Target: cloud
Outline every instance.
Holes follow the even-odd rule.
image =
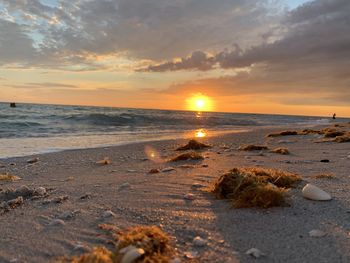
[[[122,56],[132,60],[138,60],[145,59],[158,61],[186,55],[192,51],[194,47],[199,50],[210,51],[217,51],[236,42],[245,47],[259,43],[263,40],[261,36],[265,31],[267,27],[277,24],[280,18],[280,13],[271,16],[274,6],[269,4],[269,0],[223,0],[218,3],[211,0],[193,0],[189,1],[177,0],[83,0],[77,1],[61,0],[54,6],[49,6],[38,0],[0,0],[0,6],[11,16],[16,17],[12,24],[26,31],[26,37],[29,41],[26,53],[11,57],[13,62],[26,62],[28,66],[58,68],[63,68],[80,64],[81,68],[90,70],[103,69],[103,63],[96,64],[94,58],[98,56]],[[0,63],[9,63],[0,53]],[[13,42],[3,33],[2,40],[9,42]],[[197,69],[205,69],[206,65],[202,65]]]
[[[51,82],[39,82],[37,83],[26,83],[19,85],[15,84],[11,85],[7,85],[8,87],[17,88],[22,88],[26,89],[39,88],[41,89],[46,88],[67,88],[69,89],[74,88],[78,88],[78,86],[70,84],[61,83]]]

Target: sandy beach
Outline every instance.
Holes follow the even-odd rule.
[[[175,140],[140,143],[115,147],[67,151],[33,156],[0,160],[0,173],[19,176],[21,180],[12,182],[0,181],[1,191],[26,185],[30,188],[45,187],[47,196],[24,200],[23,204],[8,211],[2,211],[0,217],[0,262],[53,262],[63,256],[81,255],[97,245],[113,249],[110,237],[97,226],[101,224],[110,224],[119,229],[139,225],[156,225],[171,237],[179,262],[320,262],[350,262],[350,144],[331,142],[314,143],[323,136],[316,134],[276,137],[265,137],[269,132],[279,132],[280,128],[268,129],[264,128],[248,132],[203,138],[199,140],[214,147],[199,151],[205,158],[199,161],[165,162],[179,153],[173,150],[189,140]],[[221,175],[232,168],[245,166],[276,168],[299,174],[303,180],[295,189],[289,190],[288,206],[265,209],[259,208],[234,209],[229,201],[219,200],[205,189]],[[331,201],[314,201],[303,198],[301,190],[309,182],[323,189],[333,197]],[[291,155],[283,155],[265,151],[239,151],[238,147],[245,144],[265,145],[272,149],[285,146],[290,151]],[[252,248],[256,248],[264,254],[259,259],[245,253]],[[314,176],[331,172],[335,178],[318,178]],[[320,230],[324,235],[317,237],[310,236],[311,230]],[[95,163],[107,157],[111,163],[105,165]],[[193,241],[196,236],[204,240],[203,244],[197,244]],[[150,169],[160,169],[159,173],[149,174]],[[34,158],[40,158],[31,165],[26,162]],[[159,156],[153,160],[150,151]],[[299,131],[305,127],[293,127]],[[349,124],[343,129],[350,130]],[[320,162],[326,159],[330,162]]]

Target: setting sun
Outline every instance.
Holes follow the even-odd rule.
[[[213,104],[212,99],[207,96],[200,94],[195,94],[187,100],[187,109],[189,110],[202,112],[200,111],[212,111],[213,109]]]

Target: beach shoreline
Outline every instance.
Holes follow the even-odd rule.
[[[350,147],[348,143],[314,143],[321,135],[309,135],[268,138],[265,134],[280,131],[281,127],[274,127],[198,139],[214,147],[201,151],[205,160],[171,163],[166,161],[178,154],[174,149],[186,143],[189,139],[144,142],[117,146],[72,150],[29,156],[1,159],[0,173],[8,173],[21,177],[19,182],[1,182],[1,190],[24,185],[49,189],[47,199],[67,196],[66,200],[59,203],[43,204],[43,200],[29,200],[19,207],[1,215],[0,229],[2,233],[0,244],[0,262],[48,262],[61,256],[80,255],[82,251],[75,249],[79,243],[90,248],[97,246],[109,246],[108,239],[98,228],[98,224],[107,223],[121,229],[136,225],[157,225],[170,235],[176,238],[175,243],[182,261],[186,262],[185,252],[196,252],[195,260],[199,262],[256,262],[254,258],[244,252],[255,246],[267,255],[258,259],[262,262],[347,262],[350,258],[349,220],[350,202],[347,193],[350,189],[349,164]],[[243,166],[266,167],[276,168],[300,174],[304,181],[299,187],[290,191],[290,207],[263,209],[233,209],[227,201],[219,200],[206,191],[193,188],[194,184],[207,186],[230,168]],[[317,202],[304,199],[301,195],[301,187],[307,182],[314,183],[331,194],[334,200],[327,202]],[[287,147],[292,155],[280,155],[267,151],[263,153],[239,151],[238,147],[245,144],[263,144],[270,148]],[[63,218],[65,225],[53,226],[49,223],[68,212],[75,214],[70,218]],[[328,234],[324,237],[316,239],[309,236],[309,230],[320,229]],[[337,177],[333,180],[315,179],[314,176],[321,173],[333,173]],[[193,240],[197,235],[207,241],[204,247],[193,246]],[[149,175],[151,169],[162,170],[171,166],[174,170]],[[111,164],[99,165],[95,163],[107,157]],[[102,216],[105,211],[113,211],[113,216],[106,218]],[[39,157],[37,162],[28,165],[27,160]],[[158,156],[154,159],[146,148]],[[194,200],[185,198],[190,193]],[[329,163],[319,162],[327,158]]]

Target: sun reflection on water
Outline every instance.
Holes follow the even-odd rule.
[[[203,138],[207,136],[207,132],[203,129],[199,129],[195,131],[195,137],[198,138]]]

